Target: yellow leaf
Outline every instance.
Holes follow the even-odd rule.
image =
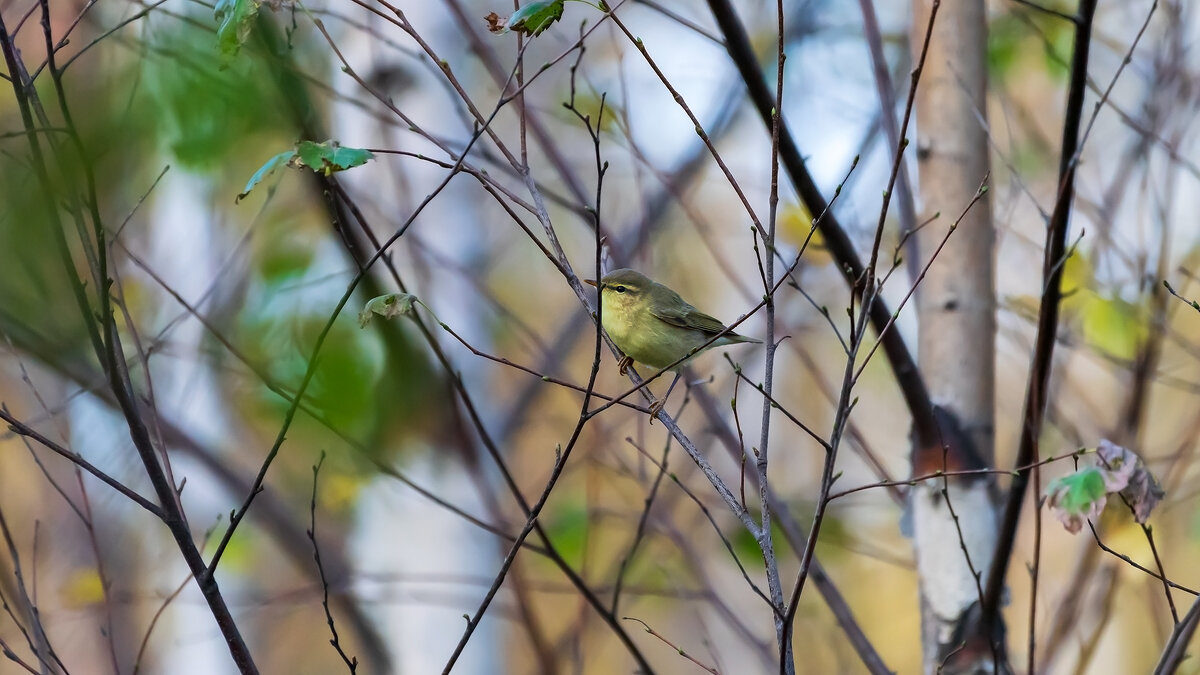
[[[1134,520],[1129,511],[1119,499],[1114,498],[1109,508],[1114,514],[1110,517],[1106,515],[1103,519],[1105,526],[1102,531],[1102,539],[1107,546],[1128,556],[1137,564],[1153,569],[1155,565],[1153,555],[1146,542],[1146,536],[1141,527]]]
[[[65,604],[77,608],[102,602],[104,598],[104,590],[99,573],[94,569],[80,569],[70,575],[60,589],[60,594]]]
[[[330,472],[330,475],[321,475],[320,488],[320,500],[323,505],[335,511],[341,512],[354,505],[362,486],[362,481],[356,476]]]
[[[1139,321],[1138,307],[1118,298],[1108,298],[1097,295],[1083,306],[1082,327],[1085,339],[1091,346],[1116,358],[1128,360],[1133,358],[1147,333],[1146,323]]]
[[[1082,252],[1076,250],[1069,255],[1064,264],[1061,286],[1063,299],[1061,305],[1064,312],[1073,315],[1078,312],[1083,311],[1092,298],[1091,288],[1094,276],[1094,270],[1092,264]]]
[[[832,258],[828,253],[824,240],[819,230],[813,231],[813,216],[803,200],[795,203],[784,206],[778,216],[779,236],[786,242],[799,248],[808,239],[808,244],[803,256],[806,264],[818,267],[823,266],[832,262]]]

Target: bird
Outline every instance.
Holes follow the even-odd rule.
[[[599,288],[602,326],[624,356],[617,366],[623,376],[634,361],[659,369],[670,369],[676,373],[665,397],[651,404],[651,418],[656,417],[679,379],[682,366],[695,355],[710,348],[740,343],[762,343],[759,339],[738,334],[729,329],[719,320],[702,312],[682,298],[677,292],[633,269],[621,268],[610,272],[597,281],[585,278],[585,283]]]

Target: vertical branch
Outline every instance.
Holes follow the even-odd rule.
[[[870,306],[877,294],[873,292],[865,295],[863,306],[857,316],[852,315],[851,348],[846,360],[833,428],[823,465],[820,491],[811,527],[800,558],[800,567],[787,605],[784,626],[784,642],[781,646],[781,661],[780,674],[784,675],[784,656],[790,644],[796,611],[814,560],[815,549],[829,501],[829,494],[834,478],[834,468],[841,437],[853,407],[851,398],[854,381],[854,368],[859,350],[863,343]]]
[[[1039,437],[1046,406],[1046,394],[1055,345],[1062,292],[1063,261],[1066,251],[1066,238],[1072,206],[1083,104],[1087,86],[1087,72],[1092,24],[1098,0],[1081,0],[1075,20],[1076,30],[1061,148],[1057,197],[1048,227],[1043,266],[1043,292],[1039,309],[1035,346],[1026,393],[1018,451],[1014,463],[1018,468],[1034,464],[1038,455]],[[1039,472],[1037,465],[1018,469],[1009,488],[994,554],[989,567],[980,615],[985,623],[998,620],[1007,569],[1011,559],[1025,493],[1032,473]]]
[[[779,140],[782,114],[785,56],[785,29],[783,0],[776,0],[777,37],[775,105],[772,114],[770,157],[771,171],[767,230],[765,238],[765,266],[760,260],[760,267],[763,274],[766,324],[762,413],[757,468],[759,476],[759,497],[761,508],[761,526],[758,544],[762,551],[770,596],[775,609],[774,620],[780,652],[780,671],[785,675],[793,675],[795,671],[793,652],[787,637],[786,612],[772,532],[768,466],[770,425],[771,418],[776,344],[775,331],[775,247],[779,193]]]

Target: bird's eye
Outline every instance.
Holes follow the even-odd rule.
[[[626,288],[626,287],[622,285],[619,285],[614,288],[615,292],[621,293],[625,293],[627,289]]]

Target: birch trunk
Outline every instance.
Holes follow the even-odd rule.
[[[985,197],[969,211],[929,270],[916,296],[919,325],[918,361],[943,425],[942,447],[917,447],[913,455],[913,475],[923,475],[942,469],[974,468],[993,465],[994,341],[995,332],[994,237],[989,198]],[[986,118],[986,10],[984,0],[956,0],[940,6],[916,100],[919,213],[918,222],[925,222],[939,212],[940,217],[925,227],[918,238],[919,262],[923,265],[933,256],[947,229],[968,203],[989,171],[989,143],[980,117]],[[970,608],[980,600],[974,572],[985,577],[994,546],[998,516],[993,478],[973,478],[923,482],[911,492],[915,552],[920,580],[925,672],[989,672],[1004,658],[996,659],[989,645],[963,644]],[[931,0],[914,0],[912,44],[918,49],[924,41]]]

